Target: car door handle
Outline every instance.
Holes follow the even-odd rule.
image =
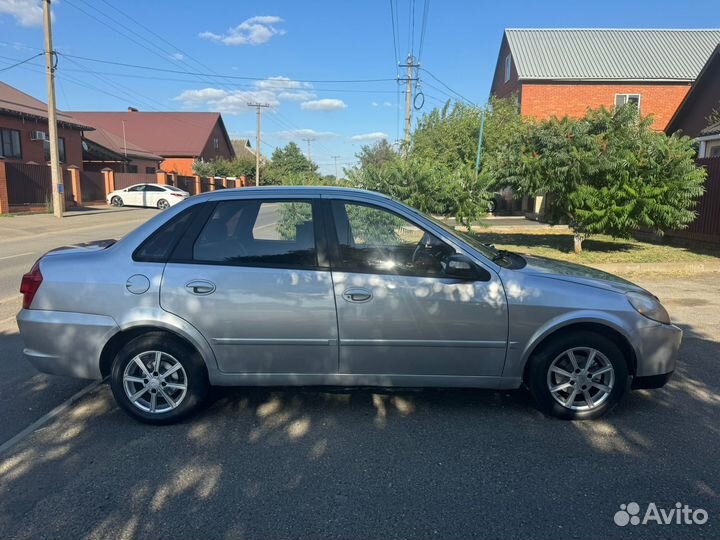
[[[192,293],[198,295],[208,295],[213,293],[216,289],[215,285],[212,282],[203,280],[194,280],[189,282],[184,286]]]
[[[342,296],[346,301],[355,303],[359,303],[366,302],[371,300],[372,296],[371,292],[365,289],[357,288],[352,288],[344,291]]]

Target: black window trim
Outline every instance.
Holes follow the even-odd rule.
[[[412,219],[390,208],[369,201],[340,198],[324,198],[323,209],[326,235],[328,239],[328,252],[330,256],[330,267],[333,272],[339,272],[357,274],[398,276],[403,277],[414,277],[430,279],[457,279],[451,276],[431,275],[424,273],[400,272],[389,270],[366,270],[360,271],[355,268],[344,267],[339,262],[343,260],[340,255],[340,248],[332,210],[332,201],[344,204],[353,204],[386,211],[416,226],[425,233],[429,234],[450,248],[456,253],[459,253],[457,249],[436,234]]]
[[[23,131],[11,128],[0,128],[0,156],[6,159],[15,159],[22,160],[23,153],[22,132]],[[2,131],[14,132],[18,133],[19,153],[18,155],[8,156],[4,155]]]
[[[192,227],[200,220],[203,226],[209,214],[210,207],[214,208],[214,205],[207,203],[202,203],[193,205],[177,214],[154,230],[133,252],[132,257],[133,261],[138,262],[148,262],[166,264],[171,258],[179,243],[186,237],[188,232],[192,231]],[[188,213],[195,213],[185,227],[175,232],[175,238],[172,242],[172,246],[168,251],[168,255],[164,257],[141,257],[139,254],[145,246],[148,243],[164,228],[181,219]]]
[[[316,197],[289,197],[243,197],[223,199],[210,203],[211,210],[206,215],[201,224],[193,222],[192,226],[188,228],[180,241],[176,245],[166,263],[249,268],[265,268],[310,271],[330,271],[329,258],[327,252],[327,241],[323,225],[323,217],[320,207],[321,199]],[[264,263],[252,263],[217,261],[198,261],[193,258],[193,247],[200,233],[213,214],[217,205],[224,202],[233,202],[235,201],[257,201],[261,203],[286,202],[306,202],[311,204],[313,219],[313,227],[316,255],[316,264],[312,266]]]

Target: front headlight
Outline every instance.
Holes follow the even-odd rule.
[[[659,301],[654,297],[648,294],[632,292],[628,292],[626,295],[629,302],[635,310],[645,317],[664,324],[670,324],[671,322],[669,314]]]

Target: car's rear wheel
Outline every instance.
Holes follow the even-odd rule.
[[[620,349],[607,337],[591,331],[581,331],[563,335],[542,346],[530,359],[527,374],[527,383],[538,406],[543,412],[559,418],[572,420],[593,419],[605,414],[618,403],[629,387],[628,364]]]
[[[157,204],[157,208],[161,210],[165,210],[166,209],[170,206],[167,200],[163,199],[160,199]]]
[[[118,404],[132,416],[141,421],[153,424],[165,424],[174,422],[196,410],[204,402],[209,386],[205,365],[196,350],[178,339],[163,333],[149,333],[130,340],[118,353],[113,363],[110,382],[114,396]]]
[[[124,206],[124,202],[122,198],[119,196],[113,196],[111,200],[111,205],[115,207],[120,207]]]

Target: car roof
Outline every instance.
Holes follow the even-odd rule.
[[[371,191],[354,188],[327,186],[261,186],[259,187],[251,187],[223,189],[205,193],[192,197],[195,199],[220,200],[228,198],[268,196],[276,197],[281,196],[295,196],[318,197],[326,196],[336,198],[339,196],[361,196],[365,198],[385,200],[392,200],[391,198],[383,194]]]

